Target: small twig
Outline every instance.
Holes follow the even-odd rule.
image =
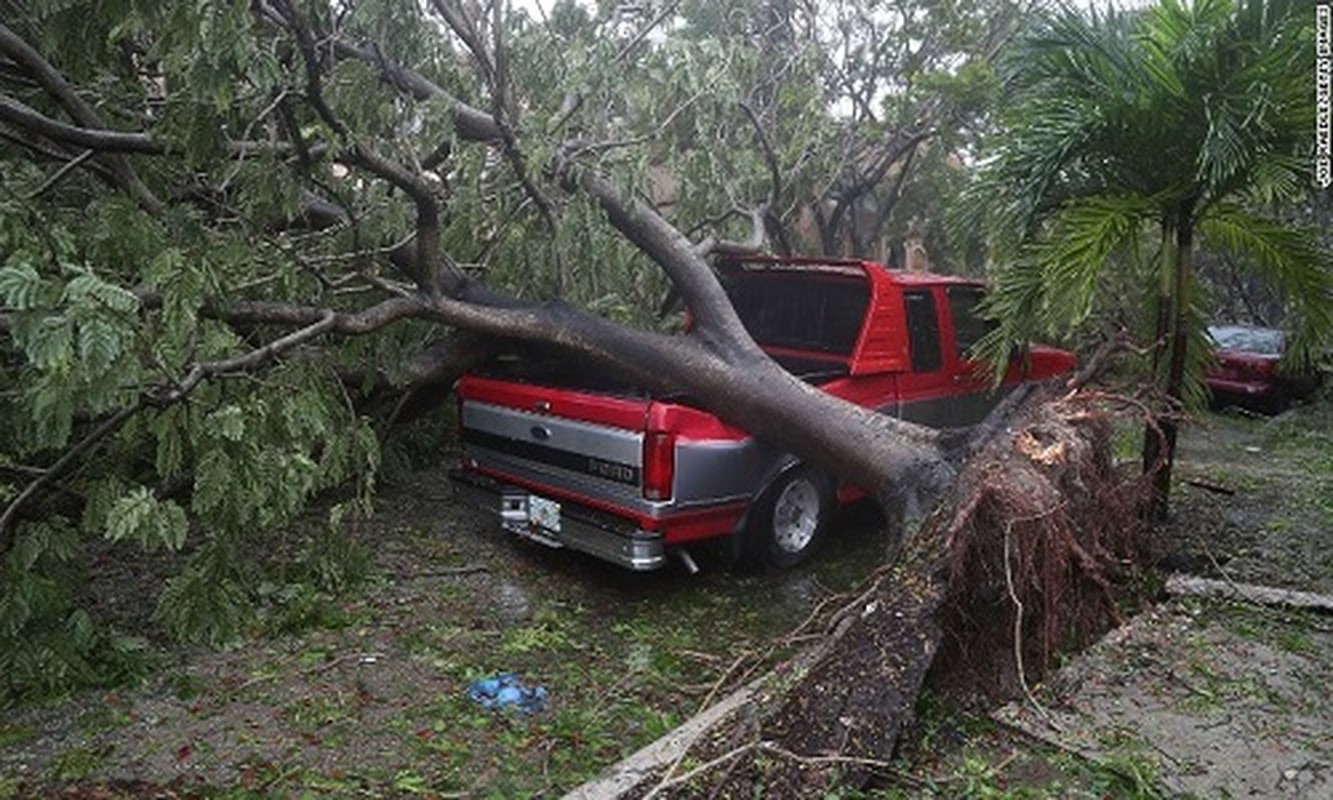
[[[25,199],[30,201],[38,198],[58,184],[71,172],[96,154],[94,150],[88,149],[63,165],[39,187],[28,194]]]
[[[753,651],[745,651],[736,657],[727,669],[715,682],[712,689],[708,694],[700,705],[698,711],[708,708],[711,704],[713,700],[722,689],[727,682],[727,680],[744,661],[754,657]]]
[[[613,63],[621,61],[653,30],[675,11],[682,1],[676,0],[664,8],[660,13],[635,35],[635,37],[622,48],[613,59]]]
[[[371,664],[375,660],[385,658],[386,654],[378,652],[367,652],[365,653],[350,653],[302,671],[302,675],[308,676],[321,674],[351,660],[364,661]]]
[[[763,126],[756,113],[748,103],[743,102],[739,105],[745,113],[753,128],[762,150],[770,173],[770,188],[769,203],[776,205],[781,194],[782,182],[780,167],[780,163],[767,132]]]
[[[60,477],[86,454],[99,444],[102,440],[119,429],[127,421],[146,406],[146,398],[141,397],[138,401],[121,409],[99,425],[83,439],[64,453],[60,458],[28,484],[20,494],[8,504],[0,518],[0,555],[7,554],[13,541],[17,514],[24,504],[40,491]]]
[[[820,756],[803,756],[785,749],[771,742],[762,742],[757,745],[759,749],[802,764],[811,765],[842,764],[866,767],[894,774],[898,773],[889,762],[877,759],[862,757],[834,755]]]
[[[476,564],[435,570],[426,570],[408,573],[399,573],[395,576],[402,579],[413,579],[433,577],[454,577],[490,571],[487,565]]]
[[[1197,478],[1184,478],[1183,482],[1189,485],[1209,491],[1214,493],[1229,496],[1234,496],[1237,490]]]

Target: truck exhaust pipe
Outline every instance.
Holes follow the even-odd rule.
[[[682,548],[677,548],[675,552],[690,575],[695,575],[699,573],[700,569],[699,567],[688,551]]]

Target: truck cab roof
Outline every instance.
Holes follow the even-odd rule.
[[[933,298],[934,287],[964,287],[977,298],[985,285],[978,280],[955,276],[892,270],[877,262],[855,259],[787,257],[752,257],[727,260],[718,265],[722,282],[744,324],[760,346],[785,366],[800,365],[800,371],[809,371],[812,363],[824,361],[828,370],[857,374],[907,370],[911,365],[909,318],[902,310],[915,300],[931,303],[930,316],[936,303],[947,304],[947,298]]]

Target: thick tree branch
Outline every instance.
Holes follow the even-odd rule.
[[[173,388],[163,395],[150,401],[156,407],[164,407],[178,402],[186,397],[205,380],[216,376],[249,371],[274,359],[281,354],[297,346],[333,330],[337,324],[339,315],[332,311],[322,311],[319,319],[311,324],[241,356],[218,361],[197,363],[192,366],[183,379],[177,382]]]
[[[118,131],[101,128],[88,128],[69,124],[49,117],[6,94],[0,93],[0,120],[32,135],[62,144],[92,150],[100,154],[179,155],[180,148],[149,133]],[[267,142],[236,141],[226,143],[225,151],[239,155],[264,152],[290,152],[291,147]],[[26,146],[37,148],[38,142],[21,142]],[[59,156],[62,161],[74,157]]]
[[[432,297],[438,297],[442,291],[455,295],[463,286],[466,277],[447,259],[443,258],[439,248],[440,222],[440,204],[431,186],[407,169],[362,146],[357,145],[340,160],[366,170],[403,190],[412,200],[417,214],[415,246],[411,252],[411,269],[407,272],[419,286]]]
[[[330,44],[335,55],[358,59],[379,69],[382,77],[389,83],[419,101],[436,101],[444,103],[451,109],[456,132],[461,139],[469,141],[488,142],[498,140],[502,134],[493,115],[462,102],[438,85],[416,72],[390,61],[376,48],[357,45],[336,37]]]
[[[748,217],[751,224],[751,238],[744,242],[722,240],[712,235],[695,245],[695,252],[704,258],[716,255],[751,255],[761,252],[767,240],[765,221],[768,215],[768,204],[764,203],[757,208],[745,209],[734,209],[722,219],[735,215]]]
[[[68,150],[54,143],[24,131],[19,131],[6,124],[0,124],[0,138],[11,142],[44,160],[67,164],[78,157],[78,152]],[[96,177],[114,190],[122,191],[123,187],[109,166],[94,159],[81,161],[81,166],[85,167]]]
[[[0,21],[0,52],[24,69],[43,89],[59,103],[76,123],[86,129],[99,129],[105,127],[96,112],[86,103],[53,66],[25,41]],[[109,156],[108,161],[122,188],[147,210],[151,212],[159,212],[164,207],[138,176],[127,159],[121,156]]]
[[[493,92],[498,92],[497,69],[485,47],[473,21],[455,0],[431,0],[431,6],[445,21],[454,34],[460,39],[476,61],[487,84]]]
[[[51,119],[6,94],[0,94],[0,119],[20,128],[53,140],[105,153],[126,153],[161,154],[167,151],[165,146],[148,134],[123,132],[79,127]]]
[[[668,276],[695,317],[700,332],[722,351],[751,358],[762,354],[745,330],[730,301],[708,264],[689,240],[648,205],[626,195],[608,179],[590,170],[580,169],[571,165],[565,169],[565,179],[569,188],[580,187],[599,203],[611,224],[657,263]]]

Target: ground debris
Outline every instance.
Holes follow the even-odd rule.
[[[1026,702],[1015,702],[995,710],[993,718],[1033,738],[1111,770],[1128,770],[1172,796],[1325,798],[1333,796],[1333,748],[1325,682],[1311,677],[1330,674],[1333,635],[1284,618],[1270,609],[1179,598],[1148,608],[1053,674],[1040,689],[1050,717],[1040,718]]]
[[[1174,596],[1208,597],[1242,601],[1265,605],[1283,606],[1333,613],[1333,596],[1223,580],[1219,580],[1187,575],[1175,574],[1167,578],[1164,588],[1167,593]]]

